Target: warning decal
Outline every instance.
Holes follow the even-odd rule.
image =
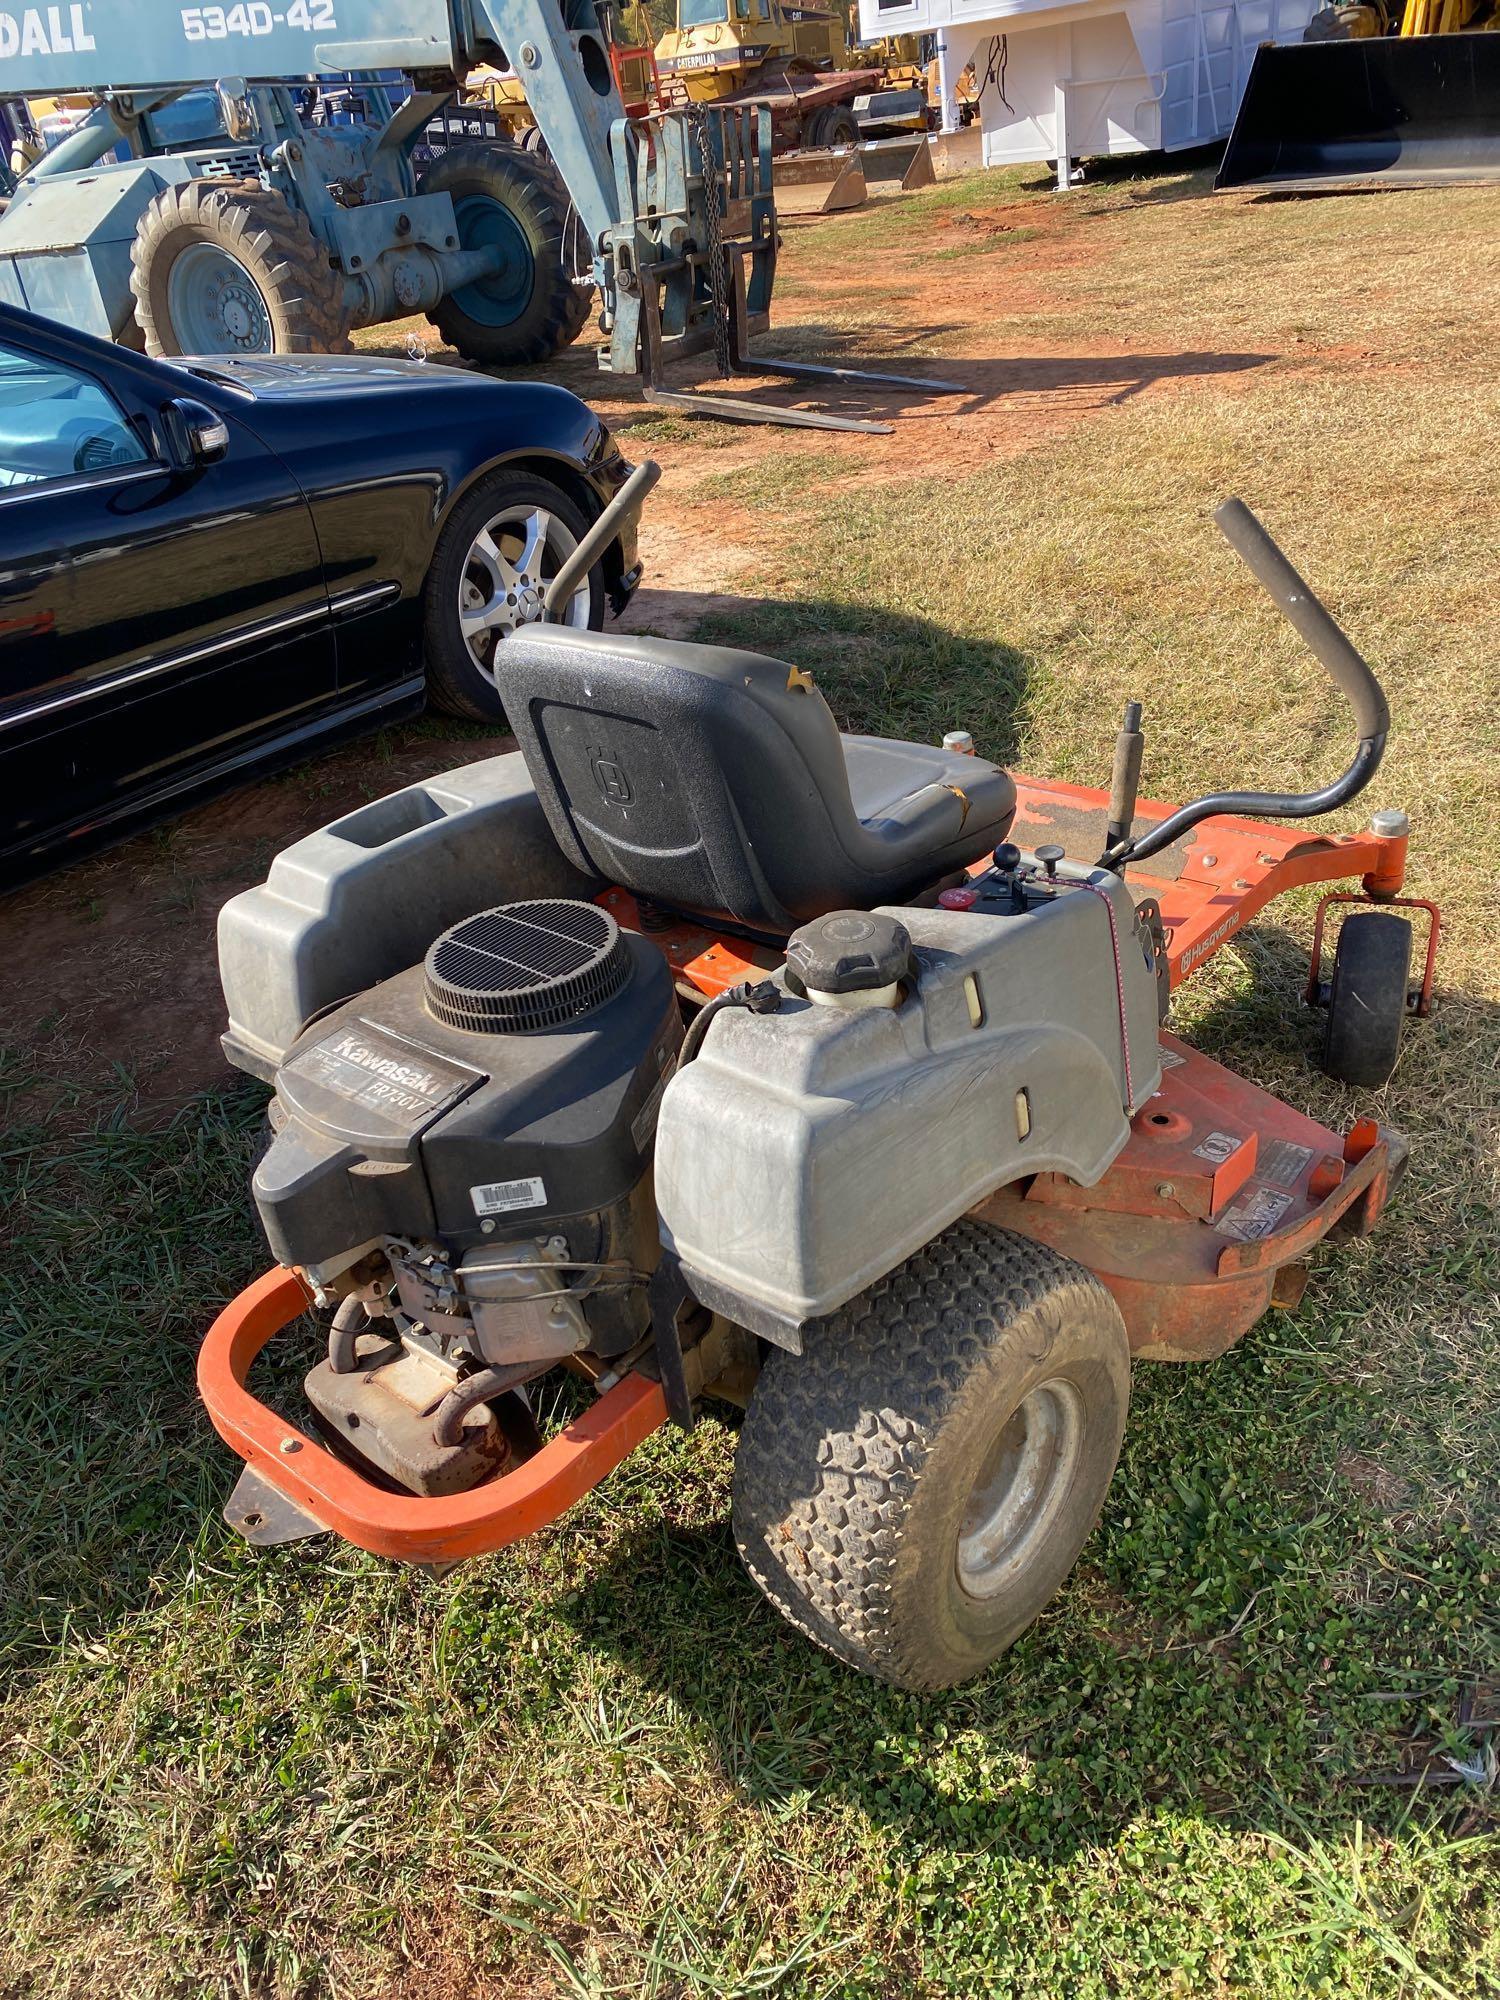
[[[1252,1185],[1215,1221],[1214,1227],[1222,1234],[1236,1240],[1245,1241],[1261,1239],[1269,1235],[1291,1204],[1293,1197],[1269,1187]]]

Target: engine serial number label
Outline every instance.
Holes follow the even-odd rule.
[[[310,32],[329,32],[337,29],[335,0],[290,0],[289,6],[274,7],[269,0],[241,0],[241,4],[199,6],[179,10],[185,40],[189,42],[226,40],[235,37],[268,36],[281,27]]]
[[[482,1217],[545,1206],[548,1199],[542,1177],[528,1177],[507,1182],[474,1186],[470,1191],[475,1212]]]

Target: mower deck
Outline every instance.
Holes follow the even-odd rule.
[[[1307,1253],[1333,1230],[1360,1235],[1372,1228],[1405,1164],[1405,1143],[1364,1119],[1340,1136],[1164,1033],[1163,1079],[1110,1170],[1090,1189],[1047,1173],[997,1191],[973,1213],[1043,1242],[1094,1270],[1118,1301],[1135,1355],[1156,1360],[1208,1359],[1229,1347],[1272,1305],[1294,1305],[1302,1293]],[[245,1385],[256,1355],[308,1308],[301,1277],[280,1268],[266,1273],[229,1304],[210,1328],[198,1360],[198,1387],[216,1428],[250,1469],[229,1514],[251,1539],[283,1540],[329,1528],[372,1553],[439,1565],[497,1550],[552,1522],[668,1418],[661,1383],[637,1367],[513,1472],[456,1496],[427,1499],[383,1489],[260,1402]],[[1405,834],[1310,835],[1264,822],[1221,817],[1206,822],[1129,877],[1135,896],[1159,903],[1174,987],[1280,892],[1310,883],[1361,878],[1366,895],[1397,901],[1407,852]],[[708,997],[777,966],[779,951],[645,911],[625,890],[608,890],[601,898],[622,926],[653,937],[684,989]],[[1019,779],[1014,838],[1029,849],[1052,840],[1088,863],[1104,849],[1108,801],[1102,790]],[[1141,806],[1135,829],[1158,823],[1172,808]]]
[[[1119,1304],[1134,1356],[1161,1361],[1206,1360],[1231,1347],[1272,1305],[1294,1306],[1306,1284],[1305,1256],[1332,1231],[1363,1236],[1373,1227],[1405,1165],[1406,1146],[1399,1136],[1361,1118],[1342,1137],[1168,1034],[1162,1034],[1162,1086],[1132,1123],[1130,1138],[1108,1173],[1090,1189],[1049,1173],[999,1190],[973,1212],[982,1219],[1034,1238],[1094,1270]]]

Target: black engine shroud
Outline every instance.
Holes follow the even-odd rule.
[[[437,1020],[430,1004],[433,956],[323,1016],[303,1034],[278,1072],[270,1117],[275,1136],[254,1177],[253,1192],[273,1255],[326,1286],[385,1238],[440,1244],[453,1260],[479,1244],[544,1235],[566,1237],[569,1258],[584,1260],[612,1255],[606,1243],[649,1165],[660,1099],[675,1065],[683,1031],[669,967],[655,946],[626,932],[611,941],[615,972],[583,995],[575,1017],[541,1029],[482,1032]],[[557,904],[553,910],[599,912],[595,906]]]

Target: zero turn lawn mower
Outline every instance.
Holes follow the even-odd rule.
[[[856,1668],[913,1689],[951,1685],[984,1669],[1060,1589],[1096,1520],[1122,1444],[1133,1356],[1170,1363],[1220,1355],[1271,1306],[1295,1303],[1315,1244],[1372,1230],[1406,1164],[1403,1140],[1365,1116],[1338,1134],[1162,1030],[1171,991],[1284,889],[1354,878],[1323,1001],[1328,1068],[1357,1085],[1386,1080],[1405,1015],[1429,1002],[1438,914],[1427,904],[1427,960],[1413,993],[1404,814],[1380,811],[1365,833],[1310,834],[1276,823],[1330,813],[1363,792],[1381,762],[1389,711],[1373,674],[1251,514],[1230,500],[1218,522],[1353,706],[1359,745],[1345,774],[1319,792],[1215,794],[1178,809],[1136,802],[1140,709],[1128,710],[1109,792],[1013,777],[954,738],[939,747],[844,735],[805,670],[750,653],[537,625],[506,641],[504,694],[520,749],[402,790],[298,842],[221,915],[220,950],[231,1060],[275,1086],[254,1196],[277,1264],[223,1310],[201,1348],[199,1386],[217,1429],[247,1463],[226,1514],[250,1541],[268,1545],[331,1529],[366,1550],[440,1568],[497,1549],[553,1521],[665,1421],[687,1426],[705,1395],[744,1408],[732,1497],[735,1540],[751,1576],[792,1624]],[[310,1309],[325,1316],[322,1356],[305,1379],[310,1418],[291,1423],[246,1387],[257,1354]],[[581,1380],[581,1413],[543,1438],[528,1389],[559,1365]]]

